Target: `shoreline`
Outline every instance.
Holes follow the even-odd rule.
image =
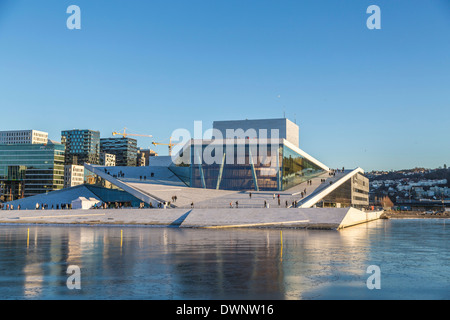
[[[225,210],[223,214],[228,218],[217,216],[211,219],[209,210],[192,210],[196,211],[206,211],[193,223],[185,223],[187,216],[192,216],[190,210],[171,210],[111,209],[101,210],[72,210],[38,211],[34,210],[14,211],[0,211],[0,225],[6,226],[17,225],[79,226],[120,227],[177,228],[183,227],[198,228],[244,228],[319,229],[335,229],[339,226],[339,222],[329,218],[321,221],[311,221],[303,215],[294,214],[295,210],[283,210],[290,215],[280,218],[281,211],[263,210],[249,215],[245,214],[246,209]],[[437,219],[450,219],[450,213],[426,214],[422,212],[411,212],[385,211],[378,219],[414,219],[418,220]],[[235,215],[240,210],[239,218]],[[348,226],[355,225],[350,222]],[[364,223],[369,221],[360,221]]]
[[[431,219],[446,219],[450,218],[450,213],[426,214],[422,212],[413,213],[411,212],[393,212],[385,211],[382,217],[382,219]]]
[[[60,210],[44,211],[38,210],[16,211],[6,211],[0,212],[0,225],[67,225],[102,226],[136,226],[159,227],[195,228],[221,229],[228,228],[275,228],[322,229],[338,229],[375,220],[380,218],[381,212],[364,212],[351,208],[332,209],[328,208],[291,209],[279,208],[249,208],[193,209],[113,209],[89,210]]]

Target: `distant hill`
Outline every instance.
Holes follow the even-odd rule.
[[[429,169],[421,168],[415,168],[413,169],[401,170],[386,172],[381,173],[376,171],[374,172],[367,172],[366,175],[371,181],[380,180],[399,180],[407,178],[411,180],[420,180],[427,179],[432,180],[447,179],[447,186],[450,187],[450,169],[446,168]]]

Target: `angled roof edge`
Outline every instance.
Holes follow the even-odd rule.
[[[326,196],[346,182],[356,174],[359,173],[364,174],[364,170],[362,168],[358,167],[334,183],[317,194],[310,199],[305,202],[301,204],[299,208],[310,208]]]
[[[88,170],[95,174],[114,185],[120,188],[126,192],[132,195],[138,199],[146,203],[152,203],[156,204],[165,201],[153,195],[138,189],[125,182],[121,181],[118,179],[113,177],[98,168],[105,168],[101,166],[84,163],[84,167]]]
[[[298,153],[302,156],[320,167],[326,171],[330,171],[330,168],[319,161],[296,146],[290,142],[284,139],[283,139],[285,145],[294,151]]]

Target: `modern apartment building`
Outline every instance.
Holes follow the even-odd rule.
[[[157,154],[154,150],[148,149],[144,149],[138,148],[137,153],[137,166],[149,166],[150,158],[153,157],[158,156],[158,152]]]
[[[4,145],[26,144],[46,144],[48,140],[48,133],[40,131],[34,130],[15,130],[11,131],[0,131],[0,145]]]
[[[142,150],[138,149],[137,151],[136,166],[140,167],[141,166],[145,166],[146,159],[145,158],[145,154],[140,151]]]
[[[100,149],[102,153],[113,154],[116,158],[115,160],[116,166],[131,166],[135,167],[137,164],[137,140],[132,138],[124,137],[120,138],[104,138],[100,139]]]
[[[103,166],[116,166],[116,158],[114,154],[104,153],[106,152],[101,152],[100,157],[100,164]]]
[[[61,142],[65,147],[65,165],[82,165],[85,163],[96,164],[94,165],[100,164],[100,131],[72,129],[74,130],[70,130],[62,131],[61,136]]]
[[[82,185],[84,182],[84,166],[76,165],[65,165],[64,170],[64,188],[73,187],[78,185]]]
[[[0,200],[7,201],[35,195],[57,190],[62,189],[64,185],[64,145],[49,141],[47,144],[4,144],[0,145]]]

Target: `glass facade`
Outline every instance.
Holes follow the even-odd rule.
[[[123,190],[120,188],[96,174],[86,168],[84,170],[84,184],[97,186],[100,187],[108,189]]]
[[[118,205],[121,207],[149,207],[149,205],[144,203],[140,200],[117,186],[102,178],[96,174],[89,170],[85,169],[85,186],[92,192],[100,199],[107,204],[110,209]]]
[[[123,138],[106,138],[100,139],[100,152],[102,153],[111,154],[115,155],[115,166],[137,166],[137,140],[135,139],[121,137]]]
[[[329,194],[323,198],[319,206],[326,207],[350,207],[352,203],[352,187],[351,185],[352,183],[350,179]]]
[[[345,182],[336,189],[326,196],[318,203],[316,205],[320,207],[350,207],[361,208],[368,207],[369,203],[369,182],[368,178],[358,173],[352,177],[352,178]]]
[[[311,179],[319,175],[325,171],[317,165],[307,159],[286,146],[283,146],[282,173],[282,180],[283,190],[285,190]]]
[[[61,189],[63,188],[64,182],[64,146],[60,144],[25,144],[21,145],[0,145],[0,196],[4,202]]]
[[[231,190],[255,190],[280,191],[288,189],[313,177],[321,174],[324,170],[307,159],[284,145],[281,139],[280,143],[262,144],[258,140],[230,144],[210,145],[206,143],[192,145],[183,152],[170,168],[174,173],[190,187],[201,188]]]
[[[280,182],[279,179],[280,175],[278,166],[271,161],[265,163],[264,158],[258,156],[259,144],[250,145],[248,143],[244,145],[221,146],[222,150],[221,153],[222,159],[217,158],[217,163],[207,164],[204,160],[200,166],[199,153],[205,155],[205,151],[208,146],[203,145],[202,148],[193,147],[191,151],[191,161],[194,165],[191,166],[191,187],[231,190],[278,190]],[[266,156],[276,163],[276,158],[279,153],[279,146],[274,147],[276,151],[272,158],[272,151],[269,147]],[[210,156],[214,157],[216,156],[213,152]]]
[[[176,159],[169,167],[169,170],[175,174],[180,180],[184,182],[187,186],[191,186],[191,148],[187,147],[189,148],[184,149],[181,153]]]
[[[100,132],[91,130],[79,130],[75,129],[75,130],[62,131],[61,136],[61,143],[65,145],[66,149],[65,158],[65,165],[82,165],[85,163],[96,164],[100,164]]]

